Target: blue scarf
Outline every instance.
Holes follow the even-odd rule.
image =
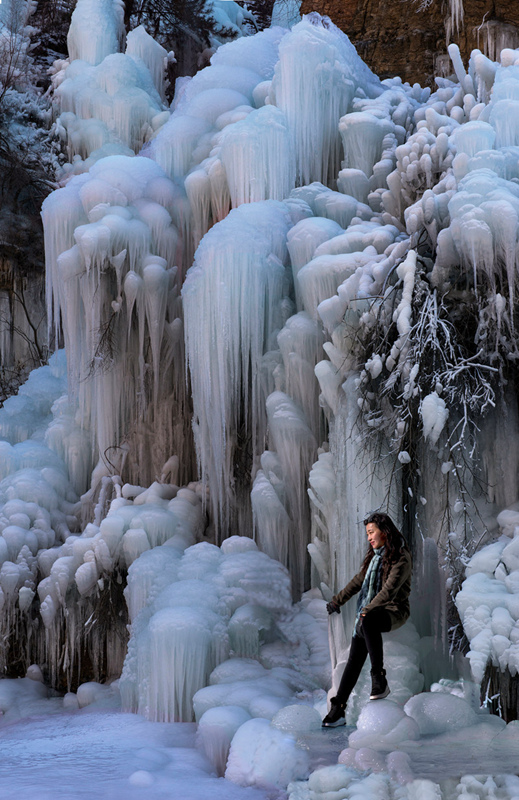
[[[382,560],[385,550],[385,546],[373,550],[374,554],[370,562],[363,581],[359,595],[357,605],[357,612],[354,625],[354,635],[357,635],[357,627],[362,609],[369,604],[380,590],[381,586],[382,571],[381,570]]]

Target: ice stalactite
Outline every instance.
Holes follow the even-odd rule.
[[[315,381],[313,373],[316,364],[321,358],[323,339],[321,327],[315,323],[307,312],[301,311],[288,319],[277,337],[277,342],[281,352],[283,361],[285,391],[300,406],[304,413],[308,424],[318,442],[324,438],[322,414],[319,407],[318,388]]]
[[[233,211],[204,237],[196,253],[194,265],[188,273],[182,292],[186,322],[186,346],[192,386],[194,415],[194,431],[201,474],[210,487],[212,507],[221,537],[233,533],[239,518],[246,525],[248,482],[263,449],[266,431],[265,394],[261,379],[261,364],[264,352],[270,349],[273,338],[283,323],[282,302],[286,292],[286,235],[292,223],[288,207],[273,200],[263,204],[245,205]]]
[[[179,550],[179,542],[171,540],[165,546],[167,572],[155,573],[151,562],[159,563],[159,551],[155,550],[136,561],[129,571],[128,598],[130,607],[141,608],[132,620],[132,633],[121,682],[123,701],[126,708],[144,714],[151,719],[166,721],[190,721],[195,713],[198,719],[213,706],[240,706],[255,716],[251,703],[256,694],[247,674],[248,664],[263,675],[266,690],[270,681],[272,694],[290,696],[288,686],[255,661],[241,658],[240,649],[253,649],[249,654],[259,659],[262,646],[283,636],[276,625],[291,609],[289,575],[280,564],[257,550],[256,545],[249,538],[232,536],[218,548],[205,542]],[[229,686],[232,681],[238,681],[236,688]],[[231,653],[236,657],[231,661],[227,661]],[[136,607],[133,599],[141,598]]]
[[[328,184],[336,179],[340,161],[340,141],[337,129],[337,120],[349,111],[357,87],[360,83],[369,95],[380,92],[379,81],[362,62],[346,36],[324,18],[310,14],[294,27],[280,42],[279,58],[268,99],[285,113],[291,132],[296,161],[296,175],[298,183],[305,184],[318,181]]]
[[[269,438],[280,462],[285,490],[285,504],[291,520],[291,529],[288,544],[288,553],[287,564],[293,576],[296,594],[300,593],[308,582],[306,571],[306,546],[309,542],[309,524],[308,503],[306,491],[306,478],[317,449],[317,442],[300,407],[284,392],[274,392],[267,398],[266,407],[269,426]]]
[[[185,470],[190,458],[184,454],[185,430],[177,424],[185,415],[186,398],[183,376],[182,314],[180,304],[178,271],[175,265],[179,246],[179,234],[169,212],[176,189],[155,162],[139,157],[114,156],[97,162],[87,175],[74,177],[65,187],[48,197],[42,209],[46,246],[49,315],[57,327],[61,319],[68,357],[69,387],[78,404],[82,426],[90,431],[92,467],[102,457],[117,459],[117,450],[131,434],[136,445],[146,432],[138,420],[167,419],[162,407],[177,408],[155,447],[135,448],[126,465],[133,480],[142,480],[146,472],[150,477],[176,451]],[[62,223],[62,211],[66,208],[71,218],[65,229]]]
[[[67,38],[68,49],[71,60],[79,59],[89,64],[95,65],[100,64],[107,55],[120,51],[124,42],[125,35],[124,24],[124,5],[122,0],[79,0],[73,12]]]

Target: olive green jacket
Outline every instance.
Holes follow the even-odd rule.
[[[380,590],[369,604],[363,609],[367,612],[379,607],[387,611],[391,617],[392,630],[403,625],[409,616],[410,612],[409,603],[409,595],[411,588],[412,562],[410,551],[404,547],[400,552],[398,560],[392,565],[387,576],[382,585]],[[340,606],[346,603],[352,596],[360,591],[367,569],[363,568],[332,600]]]

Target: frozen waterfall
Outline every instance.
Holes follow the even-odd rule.
[[[504,50],[495,63],[475,50],[466,70],[455,46],[449,48],[454,75],[436,80],[435,91],[372,75],[347,38],[328,19],[312,13],[289,29],[274,27],[223,45],[191,80],[179,82],[171,109],[165,101],[164,66],[172,57],[140,27],[124,36],[120,0],[78,0],[69,34],[69,60],[55,64],[53,78],[55,127],[70,158],[43,207],[49,336],[64,345],[0,410],[0,667],[23,675],[33,662],[54,687],[66,689],[69,707],[89,703],[85,680],[117,680],[123,707],[155,721],[198,721],[198,745],[220,774],[239,784],[289,789],[294,800],[349,788],[352,771],[379,773],[415,785],[419,742],[474,728],[479,743],[494,735],[505,758],[517,743],[513,728],[479,709],[496,671],[513,687],[519,667],[519,541],[516,370],[519,197],[519,51]],[[302,730],[316,729],[346,657],[353,610],[348,608],[327,627],[325,600],[351,577],[365,552],[364,516],[378,508],[390,511],[410,543],[415,559],[412,622],[386,638],[392,696],[375,719],[364,674],[348,708],[348,723],[358,726],[333,773],[307,778],[308,760],[297,742]],[[511,720],[514,710],[503,694],[501,712]],[[458,709],[458,723],[449,718],[449,704]]]

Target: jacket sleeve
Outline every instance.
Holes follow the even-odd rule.
[[[356,574],[350,582],[336,595],[331,600],[340,606],[344,605],[353,595],[359,592],[362,585],[365,574],[365,570],[362,570]]]
[[[368,605],[364,609],[368,612],[379,606],[384,605],[393,600],[406,580],[409,580],[412,568],[410,552],[404,551],[399,559],[392,567],[381,589]]]

